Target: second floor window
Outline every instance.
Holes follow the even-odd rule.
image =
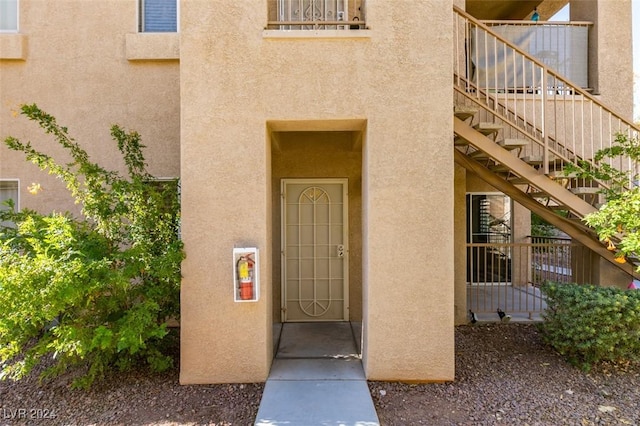
[[[0,32],[18,32],[18,0],[0,0]]]
[[[177,32],[178,13],[177,0],[140,0],[140,17],[139,32]]]

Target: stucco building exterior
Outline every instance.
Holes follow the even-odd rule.
[[[13,136],[44,146],[46,140],[31,124],[13,114],[21,103],[34,103],[57,118],[96,160],[108,167],[122,168],[107,130],[113,123],[138,131],[143,137],[151,173],[162,178],[181,179],[182,235],[185,246],[181,303],[181,383],[253,382],[266,380],[273,356],[273,324],[285,321],[351,321],[363,323],[362,358],[368,380],[443,381],[454,380],[454,324],[467,322],[466,228],[465,197],[467,193],[498,191],[454,161],[454,71],[459,33],[454,5],[481,19],[528,19],[535,6],[548,17],[568,2],[463,0],[411,1],[316,1],[325,8],[315,19],[334,23],[299,25],[301,9],[317,6],[306,1],[209,0],[0,0],[0,137]],[[584,0],[571,3],[572,20],[589,21],[589,92],[625,117],[632,117],[632,96],[630,0]],[[19,207],[77,211],[60,183],[3,146],[0,150],[0,188],[4,197],[19,198]],[[234,285],[234,248],[258,248],[260,254],[252,274],[260,277],[258,300],[239,302]],[[516,203],[514,209],[523,237],[527,233],[529,209]],[[46,189],[33,198],[26,188],[35,181]]]

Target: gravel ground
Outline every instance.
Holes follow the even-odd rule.
[[[586,373],[568,364],[550,348],[543,344],[535,326],[531,324],[497,324],[463,326],[456,328],[456,379],[453,383],[414,385],[374,382],[370,387],[381,423],[387,425],[640,425],[640,365],[600,365]]]
[[[461,326],[456,329],[456,381],[451,383],[415,385],[395,383],[371,382],[370,387],[382,425],[640,425],[640,365],[602,365],[587,374],[569,365],[542,343],[534,325],[528,324],[484,324],[473,326]],[[79,425],[251,425],[255,418],[263,388],[262,384],[179,386],[177,369],[161,374],[151,374],[142,370],[126,374],[115,374],[87,391],[69,389],[70,376],[39,384],[35,377],[18,382],[0,382],[0,424]]]

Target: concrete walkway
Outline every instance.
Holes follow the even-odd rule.
[[[360,356],[360,324],[341,323],[287,323],[283,324],[276,355],[264,391],[255,424],[259,426],[288,425],[310,426],[314,425],[377,426],[379,422],[364,374]]]

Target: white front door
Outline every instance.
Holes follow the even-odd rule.
[[[282,219],[282,321],[348,321],[348,210],[347,179],[283,179],[281,183]]]

